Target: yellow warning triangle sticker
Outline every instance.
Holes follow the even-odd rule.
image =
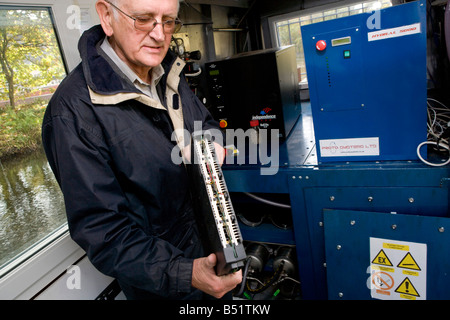
[[[395,291],[396,292],[402,294],[412,295],[413,296],[420,297],[419,293],[418,293],[408,277],[406,277],[403,281],[397,288]]]
[[[405,256],[396,267],[408,269],[421,271],[421,269],[418,265],[416,261],[414,259],[412,255],[408,252]]]
[[[383,249],[380,250],[380,251],[372,261],[373,264],[376,264],[388,266],[393,266],[391,262],[385,253]]]

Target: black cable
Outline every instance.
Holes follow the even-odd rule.
[[[250,264],[252,258],[251,255],[248,259],[244,268],[243,275],[243,277],[240,288],[238,292],[235,296],[239,297],[242,296],[243,293],[245,288],[246,280]]]

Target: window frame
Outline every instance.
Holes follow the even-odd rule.
[[[62,273],[66,271],[67,267],[85,255],[84,251],[71,239],[66,222],[36,242],[3,265],[0,271],[0,299],[10,300],[15,299],[30,299],[38,293]],[[95,4],[90,0],[41,0],[37,3],[33,0],[11,1],[0,1],[0,7],[11,9],[42,9],[48,10],[53,23],[63,63],[67,74],[77,66],[81,60],[78,51],[78,43],[81,33],[79,29],[69,27],[68,20],[73,13],[68,9],[75,5],[89,17],[87,23],[91,26],[99,23],[98,17],[95,11]]]
[[[279,46],[279,41],[277,24],[284,21],[292,20],[296,19],[300,20],[304,16],[313,14],[332,10],[350,6],[361,3],[373,1],[377,0],[345,0],[343,1],[335,2],[327,4],[315,6],[300,10],[295,11],[285,14],[274,16],[268,18],[268,22],[270,33],[270,39],[273,46]],[[390,0],[393,6],[400,3],[403,0]],[[307,74],[306,68],[301,74]],[[308,83],[307,77],[305,77],[306,83]],[[298,80],[301,81],[301,79]]]

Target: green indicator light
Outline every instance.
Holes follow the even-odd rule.
[[[345,59],[349,59],[351,57],[351,53],[350,50],[344,50],[344,57]]]
[[[273,295],[273,297],[275,297],[279,294],[281,290],[279,289],[277,289]]]

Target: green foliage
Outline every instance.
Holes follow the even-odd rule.
[[[25,10],[19,9],[0,9],[0,101],[9,99],[9,103],[13,108],[17,100],[41,94],[49,90],[48,85],[52,80],[59,82],[65,75],[65,71],[51,19],[48,10],[38,9],[29,9]]]
[[[10,106],[0,109],[0,158],[4,158],[10,156],[35,150],[41,146],[41,125],[47,102],[43,102],[41,99],[31,104],[20,106],[13,110]]]
[[[53,93],[57,85],[65,77],[65,70],[49,11],[41,8],[33,9],[18,9],[6,8],[0,10],[0,158],[36,150],[41,144],[41,123],[47,102],[40,100],[39,96]]]

